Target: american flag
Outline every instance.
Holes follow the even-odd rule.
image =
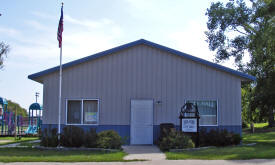
[[[61,12],[61,17],[60,17],[58,29],[57,34],[57,39],[59,42],[59,48],[61,48],[62,44],[62,39],[63,25],[63,5],[62,3]]]

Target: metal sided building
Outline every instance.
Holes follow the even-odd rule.
[[[180,126],[179,115],[179,111],[186,101],[192,101],[197,103],[200,114],[200,126],[209,129],[213,128],[226,129],[241,134],[241,81],[254,81],[255,77],[228,68],[178,51],[143,39],[123,45],[77,60],[67,63],[63,65],[61,126],[72,125],[77,125],[87,130],[91,128],[96,128],[98,132],[105,130],[115,130],[123,137],[127,137],[129,144],[151,144],[158,138],[159,130],[160,123],[173,123],[177,126]],[[28,78],[37,82],[43,84],[43,124],[42,129],[48,128],[57,128],[58,118],[59,66],[27,76]]]

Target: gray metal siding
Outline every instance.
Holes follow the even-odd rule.
[[[130,99],[154,99],[154,101],[162,101],[162,104],[154,104],[154,124],[156,125],[165,122],[172,122],[179,125],[178,117],[178,113],[181,107],[187,99],[218,99],[218,105],[219,125],[241,125],[241,79],[228,73],[222,72],[205,65],[197,63],[175,55],[144,45],[140,45],[132,48],[121,51],[112,55],[107,56],[63,70],[62,115],[62,123],[65,124],[66,108],[65,99],[88,98],[96,98],[100,100],[100,125],[130,125]],[[57,124],[58,120],[58,72],[43,77],[44,91],[44,114],[43,123],[48,124]]]

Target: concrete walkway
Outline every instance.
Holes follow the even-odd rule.
[[[11,140],[0,140],[0,144],[4,143],[8,143],[13,141]]]
[[[19,163],[21,162],[11,163],[0,163],[0,165],[72,165],[70,164],[77,165],[240,165],[274,165],[275,163],[275,159],[256,159],[252,160],[161,160],[149,161],[129,162],[85,162],[67,163],[47,162],[25,162]]]
[[[138,160],[136,159],[143,160],[165,160],[166,158],[165,154],[160,151],[158,147],[150,145],[146,146],[123,146],[123,150],[127,153],[129,154],[123,158],[125,159],[123,160]]]
[[[1,145],[0,148],[7,148],[20,147],[19,145],[24,142],[24,141],[21,142],[8,144],[6,145]],[[40,140],[34,140],[30,141],[25,141],[27,143],[33,143],[40,142]]]

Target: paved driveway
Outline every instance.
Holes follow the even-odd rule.
[[[41,162],[37,162],[13,163],[0,163],[0,165],[49,165],[77,165],[239,165],[237,164],[244,165],[275,165],[275,159],[264,159],[258,160],[260,159],[256,160],[158,160],[152,161],[132,162],[92,162],[72,163],[59,163]]]

